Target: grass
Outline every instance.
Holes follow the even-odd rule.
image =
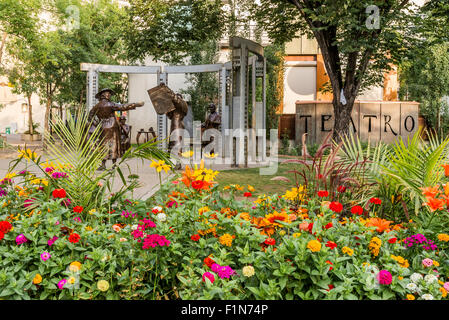
[[[238,184],[245,187],[249,184],[255,188],[257,194],[271,194],[275,193],[282,194],[288,189],[293,188],[295,181],[295,177],[293,173],[286,172],[298,167],[298,164],[279,164],[277,173],[273,175],[259,175],[259,168],[237,169],[220,171],[215,180],[222,186],[230,184]],[[290,179],[292,183],[281,181],[273,181],[269,180],[276,176],[284,176]]]

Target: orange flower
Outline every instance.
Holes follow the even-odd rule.
[[[249,213],[247,212],[243,212],[241,213],[240,213],[239,217],[244,220],[249,221],[250,221],[251,217]]]
[[[265,220],[274,226],[280,227],[284,227],[282,225],[275,221],[280,221],[288,223],[290,222],[290,220],[289,215],[285,212],[283,211],[279,212],[275,211],[271,214],[269,214],[265,216]]]
[[[422,204],[429,206],[430,211],[433,212],[437,210],[441,210],[444,209],[444,205],[446,204],[446,199],[430,198],[431,197],[427,198],[428,202]]]
[[[390,230],[390,224],[393,222],[384,219],[378,218],[372,218],[368,219],[365,225],[368,227],[373,226],[371,227],[376,227],[376,231],[380,233],[385,231],[389,232]]]
[[[449,164],[443,164],[442,167],[443,167],[445,172],[445,176],[448,177],[449,175]]]
[[[430,198],[428,197],[433,198],[440,192],[439,187],[439,185],[432,187],[419,188],[422,190],[422,193],[425,197]]]

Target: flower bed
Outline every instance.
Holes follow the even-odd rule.
[[[74,202],[58,183],[65,175],[38,177],[28,171],[8,175],[0,183],[0,298],[5,299],[339,299],[446,299],[449,288],[448,246],[449,236],[444,231],[444,225],[438,230],[423,229],[422,225],[412,221],[397,223],[376,217],[376,210],[384,200],[372,197],[365,207],[351,201],[351,188],[341,186],[332,194],[325,190],[310,194],[303,185],[290,189],[283,195],[259,195],[255,201],[248,200],[258,192],[251,186],[220,186],[213,182],[218,173],[200,166],[193,169],[187,168],[180,177],[162,185],[160,190],[153,198],[143,201],[121,198],[112,200],[102,208],[84,207]],[[431,196],[434,200],[438,193],[435,189]],[[236,202],[237,195],[246,199]],[[164,163],[154,163],[156,169]]]

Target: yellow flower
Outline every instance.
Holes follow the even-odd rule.
[[[352,256],[354,252],[354,250],[348,247],[344,246],[342,249],[342,253],[347,254],[350,256]]]
[[[407,294],[406,298],[408,299],[406,300],[415,300],[415,297],[411,294]]]
[[[440,287],[439,289],[442,294],[442,297],[445,298],[446,298],[447,294],[448,294],[447,289],[446,291],[444,287]]]
[[[204,154],[206,158],[208,158],[212,159],[217,157],[218,155],[219,154],[211,153],[209,154]]]
[[[300,237],[301,235],[301,233],[293,233],[293,237],[296,238]]]
[[[33,280],[33,284],[38,284],[42,282],[42,276],[40,274],[36,274]]]
[[[440,266],[440,265],[437,261],[433,260],[433,265],[436,267]]]
[[[231,247],[230,246],[232,245],[233,237],[229,234],[227,233],[225,234],[220,237],[219,238],[219,242],[223,245]]]
[[[403,258],[404,257],[391,255],[391,258],[397,262],[398,262],[399,265],[404,268],[408,268],[409,266],[409,264],[408,260]]]
[[[368,248],[374,256],[378,257],[379,252],[382,242],[378,237],[373,237],[370,242]]]
[[[91,231],[94,229],[90,226],[86,226],[85,229],[87,231]]]
[[[163,170],[167,173],[170,168],[172,168],[168,165],[164,163],[166,162],[164,160],[160,160],[157,162],[153,160],[150,166],[150,167],[155,168],[156,168],[157,172],[161,172]]]
[[[198,210],[199,214],[201,215],[206,212],[210,211],[209,207],[205,206],[206,207],[203,207],[199,209]]]
[[[9,172],[5,175],[4,179],[11,179],[16,176],[16,173],[14,172],[11,173]]]
[[[181,152],[181,156],[185,158],[191,158],[193,156],[194,152],[191,150],[187,151],[186,151],[182,153]]]
[[[448,242],[449,240],[449,235],[447,234],[439,234],[437,238],[438,238],[439,242],[440,241]]]
[[[279,232],[280,236],[284,236],[286,233],[286,231],[284,230],[282,230]]]
[[[19,157],[22,157],[28,160],[35,160],[37,156],[37,154],[29,149],[21,149],[19,146],[18,150],[19,154]]]
[[[255,270],[253,266],[244,266],[242,270],[242,274],[246,277],[250,277],[254,275],[255,274]]]
[[[287,200],[294,201],[300,201],[303,199],[305,192],[305,190],[303,186],[302,185],[297,188],[295,188],[295,187],[290,190],[287,190],[283,196],[282,197]]]
[[[253,192],[255,192],[255,188],[253,186],[249,185],[247,187],[248,191]]]
[[[69,270],[72,272],[77,272],[81,270],[81,263],[77,261],[72,262],[69,266]]]
[[[75,277],[71,276],[68,278],[68,283],[73,284],[74,284],[76,280]]]
[[[97,283],[97,287],[100,291],[104,291],[103,292],[108,290],[109,288],[109,283],[105,280],[99,280]]]
[[[313,252],[319,252],[321,249],[321,243],[319,241],[315,240],[310,240],[307,245],[307,248]]]

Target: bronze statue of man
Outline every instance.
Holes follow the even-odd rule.
[[[209,113],[206,119],[205,125],[205,129],[216,129],[218,130],[221,123],[221,117],[219,113],[217,112],[216,107],[214,103],[210,103],[212,104],[209,104],[208,109]]]
[[[165,114],[171,121],[170,130],[170,134],[177,129],[185,129],[183,119],[186,115],[188,111],[188,106],[186,102],[183,98],[181,94],[176,94],[162,82],[157,86],[153,88],[148,90],[149,95],[155,109],[158,114]],[[169,150],[175,145],[181,142],[179,136],[177,141],[173,141],[171,140],[169,144]]]
[[[108,153],[103,160],[99,170],[105,170],[106,166],[106,161],[110,159],[114,165],[116,160],[122,156],[124,152],[122,149],[120,141],[120,126],[115,115],[115,111],[124,111],[131,110],[144,105],[144,102],[120,104],[110,101],[111,96],[115,94],[115,93],[112,89],[106,88],[97,93],[95,97],[100,101],[89,111],[89,121],[96,117],[97,119],[97,125],[101,125],[102,128],[100,138],[103,144],[107,146]]]

